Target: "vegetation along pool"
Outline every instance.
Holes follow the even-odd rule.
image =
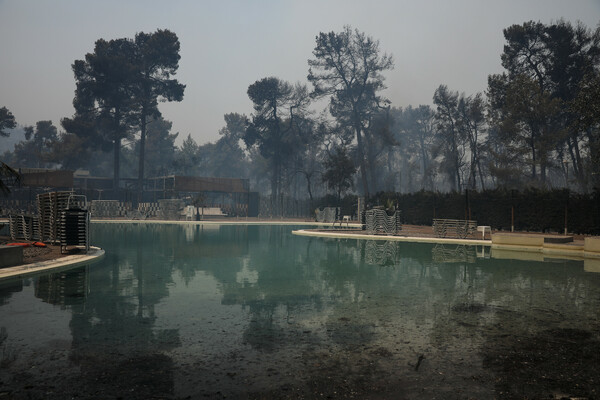
[[[91,242],[107,250],[105,258],[96,264],[20,280],[0,281],[0,398],[184,398],[547,398],[553,396],[600,397],[600,273],[586,272],[582,261],[525,261],[489,258],[490,248],[305,237],[292,235],[293,226],[105,224],[93,224]]]

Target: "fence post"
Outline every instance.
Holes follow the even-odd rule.
[[[511,232],[514,232],[514,190],[511,190]]]

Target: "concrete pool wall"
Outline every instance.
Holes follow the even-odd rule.
[[[105,251],[100,248],[91,246],[87,254],[79,254],[71,255],[52,260],[43,261],[3,268],[0,269],[0,280],[11,278],[20,278],[41,273],[54,272],[63,268],[73,268],[78,266],[92,263],[98,261],[104,257]]]
[[[586,237],[584,241],[573,241],[572,237],[566,236],[534,234],[506,233],[494,233],[491,240],[426,237],[396,236],[373,235],[338,231],[326,232],[313,230],[298,230],[291,233],[306,236],[348,238],[372,240],[383,240],[424,243],[490,246],[492,250],[492,254],[496,253],[499,258],[513,258],[537,260],[541,261],[545,258],[564,258],[578,260],[585,260],[586,270],[600,272],[600,237]]]

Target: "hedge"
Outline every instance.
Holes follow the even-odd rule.
[[[424,191],[407,194],[384,192],[378,193],[368,201],[368,205],[394,205],[402,211],[402,222],[406,224],[431,225],[433,218],[472,219],[477,221],[478,225],[488,225],[495,229],[510,230],[513,217],[515,230],[524,231],[555,232],[563,232],[565,227],[565,212],[568,232],[586,234],[600,234],[600,189],[588,194],[575,193],[565,189],[557,190],[544,190],[528,188],[521,191],[501,189],[487,190],[479,192],[473,191],[444,193]]]

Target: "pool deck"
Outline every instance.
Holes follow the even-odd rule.
[[[96,247],[90,247],[89,253],[71,255],[52,260],[43,261],[2,268],[0,270],[0,280],[12,278],[23,278],[28,276],[47,272],[51,269],[53,273],[64,269],[68,269],[98,261],[104,257],[105,253],[103,249]]]

